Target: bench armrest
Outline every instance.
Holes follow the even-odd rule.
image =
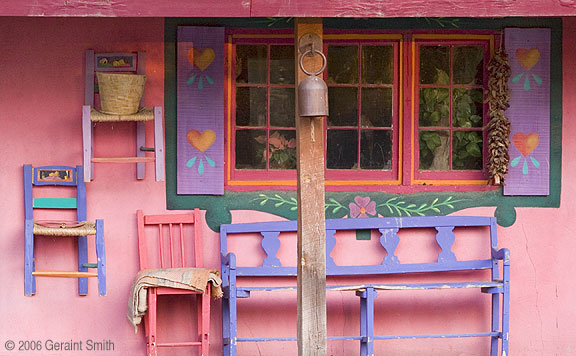
[[[222,265],[224,266],[228,266],[229,269],[236,269],[236,258],[234,253],[231,252],[227,254],[222,256],[221,257]]]
[[[493,248],[492,251],[492,258],[505,261],[504,262],[504,264],[509,264],[510,262],[510,253],[508,249],[506,248],[504,248],[497,250]]]

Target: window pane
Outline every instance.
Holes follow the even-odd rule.
[[[275,131],[271,133],[269,141],[269,151],[270,158],[269,169],[296,169],[296,132],[293,130],[283,130],[281,131]]]
[[[425,127],[438,126],[447,127],[449,124],[449,115],[450,111],[449,100],[449,90],[444,88],[420,88],[419,109],[419,125]]]
[[[364,88],[361,90],[362,100],[361,123],[362,127],[392,127],[392,88]]]
[[[456,170],[482,170],[482,164],[483,140],[481,131],[453,131],[453,137],[452,168]]]
[[[295,88],[274,88],[270,88],[270,125],[280,127],[295,127]]]
[[[358,46],[338,46],[330,45],[328,48],[328,58],[327,56],[328,63],[327,67],[328,73],[328,77],[327,82],[331,84],[358,84]]]
[[[393,80],[393,71],[394,59],[393,55],[394,51],[392,46],[362,46],[362,84],[392,84]]]
[[[484,48],[480,46],[455,46],[453,49],[453,76],[455,84],[465,84],[469,85],[480,84],[483,82],[483,66]]]
[[[358,102],[357,97],[358,89],[355,87],[329,87],[328,97],[329,99],[329,107],[328,126],[358,126]]]
[[[391,169],[392,136],[392,132],[388,130],[363,130],[361,134],[361,142],[360,165],[361,169],[374,169],[387,170]]]
[[[270,48],[270,84],[294,84],[295,80],[295,76],[294,72],[295,68],[294,59],[294,46],[286,46],[272,45]]]
[[[266,169],[266,158],[265,154],[266,144],[266,130],[238,130],[236,133],[236,165],[236,169]]]
[[[420,83],[423,84],[450,85],[449,74],[449,46],[420,46]]]
[[[327,135],[327,151],[326,155],[327,167],[329,169],[357,169],[358,140],[357,131],[353,130],[328,130]]]
[[[428,130],[419,132],[419,170],[449,170],[449,152],[448,131],[431,131]]]
[[[236,45],[236,83],[266,83],[267,79],[267,45]]]
[[[266,88],[256,87],[236,87],[236,126],[262,126],[266,125],[266,111],[267,105]]]
[[[483,93],[481,89],[454,89],[453,94],[453,126],[458,127],[482,127],[483,105]]]

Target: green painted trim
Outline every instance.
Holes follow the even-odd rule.
[[[516,220],[516,207],[543,207],[558,208],[560,203],[562,148],[562,18],[504,18],[500,19],[444,18],[362,19],[329,18],[324,20],[324,29],[386,29],[395,30],[419,28],[424,30],[431,29],[459,29],[502,30],[506,27],[551,27],[551,83],[550,196],[503,196],[500,190],[483,192],[452,192],[400,194],[392,194],[384,192],[327,192],[325,206],[327,218],[341,218],[349,215],[349,205],[358,196],[367,197],[376,202],[378,215],[385,216],[428,215],[446,215],[465,208],[488,206],[497,207],[495,214],[501,226],[510,226]],[[267,212],[289,219],[296,219],[296,192],[259,191],[249,192],[227,192],[222,196],[200,196],[178,195],[176,189],[176,26],[185,25],[210,26],[223,26],[233,28],[293,28],[293,21],[261,18],[168,18],[165,22],[165,89],[166,179],[167,209],[184,210],[198,208],[207,210],[206,219],[211,229],[218,232],[220,224],[231,223],[231,210],[254,210]]]
[[[77,209],[77,200],[74,198],[34,198],[34,208],[49,209]]]

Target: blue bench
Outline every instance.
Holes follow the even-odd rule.
[[[358,335],[331,337],[327,340],[356,340],[360,342],[360,356],[374,355],[374,341],[390,339],[485,337],[490,338],[490,356],[508,356],[510,268],[509,250],[497,248],[496,219],[487,217],[464,217],[445,216],[441,217],[415,217],[348,219],[326,219],[326,262],[327,290],[354,291],[360,300],[360,329]],[[237,302],[239,298],[249,298],[251,293],[257,291],[294,290],[296,285],[284,286],[268,282],[278,277],[293,277],[297,275],[296,267],[284,267],[276,256],[281,246],[280,233],[297,231],[297,223],[292,221],[221,225],[221,268],[224,292],[223,307],[223,353],[227,356],[237,356],[237,342],[282,341],[293,341],[296,337],[237,337]],[[390,335],[380,336],[374,334],[374,300],[378,294],[393,290],[461,289],[462,288],[478,288],[481,292],[491,294],[491,330],[486,332],[426,335]],[[336,232],[350,230],[345,236],[354,238],[354,231],[377,230],[380,234],[380,244],[387,252],[380,264],[343,266],[336,264],[330,255],[337,242],[335,236]],[[436,240],[440,250],[436,262],[418,263],[402,263],[394,253],[401,239],[397,232],[422,228],[432,228],[436,230]],[[453,229],[462,228],[485,227],[482,231],[489,231],[490,243],[486,259],[458,260],[452,250],[456,238]],[[490,270],[490,277],[484,281],[424,283],[380,283],[377,277],[404,274],[434,274],[437,278],[451,271],[469,271]],[[237,266],[236,255],[228,250],[229,242],[249,236],[255,233],[262,235],[261,245],[265,254],[264,262],[258,266]],[[343,285],[329,283],[336,276],[353,276],[362,283]],[[289,242],[296,244],[296,234],[292,232]],[[400,233],[403,239],[410,237],[411,231]],[[271,284],[254,286],[256,280]]]

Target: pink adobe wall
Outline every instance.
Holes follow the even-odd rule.
[[[143,207],[147,213],[165,213],[165,185],[154,181],[152,167],[148,167],[146,180],[136,182],[134,165],[96,165],[96,180],[88,185],[88,216],[105,220],[108,283],[108,297],[98,297],[96,280],[90,280],[90,296],[78,297],[75,280],[38,278],[38,291],[35,297],[25,297],[23,290],[23,214],[22,164],[81,164],[82,147],[80,117],[84,86],[83,65],[84,51],[89,48],[105,51],[145,50],[147,54],[147,105],[163,104],[163,20],[151,18],[129,19],[93,19],[0,18],[0,61],[2,68],[0,79],[0,168],[4,178],[0,181],[2,237],[0,241],[0,355],[145,355],[143,332],[135,334],[125,317],[129,287],[137,268],[135,210]],[[576,243],[570,227],[576,208],[576,189],[569,181],[576,172],[576,145],[571,139],[576,133],[576,124],[571,119],[576,113],[576,101],[568,99],[576,90],[576,18],[566,18],[564,24],[564,97],[562,206],[558,209],[517,208],[517,222],[510,228],[499,228],[500,245],[512,250],[511,352],[516,355],[576,355],[576,310],[573,306],[576,295],[574,254]],[[468,330],[477,330],[487,325],[486,302],[476,293],[455,295],[439,292],[422,298],[409,295],[380,296],[377,301],[379,330],[403,333],[446,331],[455,331],[463,325]],[[444,341],[394,341],[377,343],[376,355],[486,355],[486,341],[469,339]],[[273,314],[262,307],[269,302],[255,298],[244,309],[240,326],[243,336],[262,334],[295,335],[295,306]],[[8,352],[3,347],[7,339],[17,340],[94,341],[111,340],[116,348],[113,352],[18,351]],[[358,300],[340,293],[328,295],[330,335],[343,335],[357,329]],[[99,154],[131,154],[135,138],[130,125],[97,128],[96,147]],[[39,267],[72,268],[68,260],[75,258],[72,243],[65,241],[40,241],[37,256]],[[162,306],[176,321],[161,320],[161,331],[173,330],[173,337],[189,333],[189,319],[179,312],[185,305],[169,299]],[[259,343],[241,346],[242,355],[295,355],[295,343]],[[204,227],[206,265],[218,268],[218,235]],[[221,354],[220,302],[213,302],[211,355]],[[329,355],[357,355],[357,343],[329,342]],[[239,211],[233,213],[233,222],[277,219],[269,214]],[[462,210],[459,215],[493,215],[493,207]],[[454,314],[443,318],[434,317],[434,311],[447,311],[451,308]],[[290,306],[290,296],[280,295],[273,300]],[[340,254],[339,258],[365,257],[351,248],[350,255]]]

